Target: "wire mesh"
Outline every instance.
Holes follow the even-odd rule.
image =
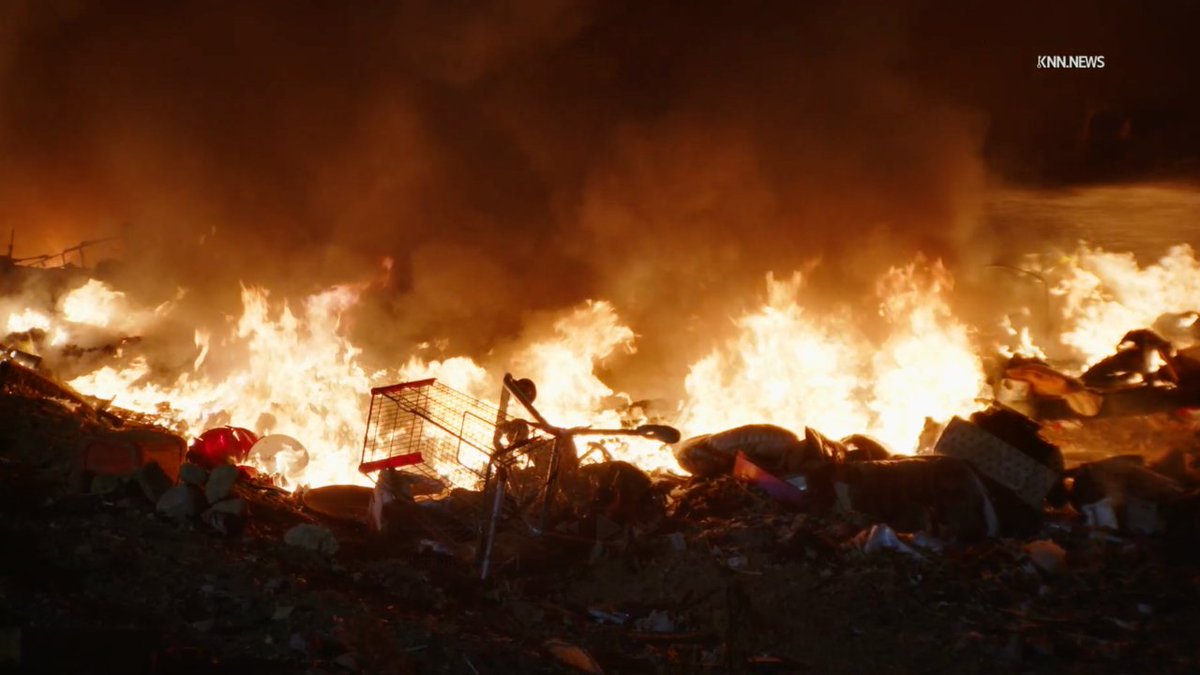
[[[448,478],[456,485],[473,487],[484,480],[489,462],[495,450],[497,425],[514,419],[495,406],[448,387],[431,378],[373,389],[360,469],[365,473],[389,467],[417,471],[436,478]]]

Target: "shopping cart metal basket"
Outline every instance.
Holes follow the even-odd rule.
[[[446,483],[482,492],[481,507],[471,515],[477,536],[476,558],[482,578],[488,576],[493,541],[505,507],[513,469],[522,468],[526,486],[532,472],[539,487],[540,508],[529,508],[531,500],[525,499],[521,509],[521,530],[535,537],[545,534],[560,471],[573,469],[579,462],[573,439],[577,436],[640,436],[668,443],[679,441],[679,432],[667,426],[646,425],[632,429],[563,428],[552,425],[535,409],[536,387],[532,381],[505,374],[498,406],[445,386],[434,378],[374,388],[359,469],[367,474],[388,468],[417,473]]]

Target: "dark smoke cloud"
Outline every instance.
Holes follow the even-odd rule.
[[[1040,137],[1022,125],[1046,110],[1057,111],[1055,134],[1078,118],[1078,100],[1121,88],[1119,83],[1073,85],[1064,111],[1032,65],[1035,54],[1100,48],[1131,55],[1139,36],[1121,38],[1106,21],[1077,22],[1063,10],[1044,18],[1031,9],[991,18],[933,3],[856,3],[837,9],[821,3],[527,2],[88,2],[5,3],[0,46],[0,218],[18,227],[22,254],[50,250],[113,231],[125,234],[126,273],[145,294],[168,295],[178,285],[227,310],[235,308],[239,279],[297,293],[371,272],[385,255],[397,261],[390,285],[371,299],[354,328],[370,354],[401,355],[417,342],[449,337],[448,352],[478,354],[519,333],[526,317],[592,297],[608,297],[641,335],[639,360],[675,371],[759,286],[766,270],[789,270],[820,258],[815,285],[851,296],[865,293],[880,265],[907,260],[918,250],[953,261],[968,253],[988,177],[984,154],[1008,166]],[[1129,9],[1115,4],[1105,16],[1116,22]],[[1139,84],[1127,100],[1150,100]],[[637,367],[627,383],[648,386]],[[1113,70],[1124,79],[1136,76],[1126,64]]]

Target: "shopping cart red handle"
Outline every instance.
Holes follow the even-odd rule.
[[[369,474],[383,469],[404,467],[422,463],[423,459],[421,453],[417,452],[389,457],[373,461],[361,463],[358,469],[362,474]]]

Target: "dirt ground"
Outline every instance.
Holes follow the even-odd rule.
[[[1052,576],[1035,569],[1017,541],[990,543],[917,560],[898,553],[867,554],[841,542],[854,524],[781,513],[759,513],[686,527],[682,547],[668,534],[616,539],[584,555],[550,554],[523,569],[502,569],[489,584],[478,583],[466,565],[375,541],[362,526],[328,522],[342,546],[333,557],[284,545],[285,528],[308,518],[291,498],[245,485],[237,493],[251,504],[249,525],[238,537],[223,537],[198,525],[167,522],[137,495],[46,500],[19,466],[3,465],[3,539],[0,623],[84,648],[58,654],[73,671],[110,672],[111,651],[129,658],[128,668],[154,656],[157,672],[447,672],[451,673],[572,672],[546,646],[557,640],[586,650],[605,672],[1004,672],[1019,671],[1194,672],[1198,660],[1194,631],[1200,618],[1196,569],[1164,563],[1152,542],[1096,540],[1064,526],[1052,528],[1069,552],[1069,569]]]
[[[239,481],[234,494],[248,505],[244,528],[235,535],[222,534],[198,518],[175,521],[160,514],[132,480],[104,494],[72,494],[55,478],[62,462],[33,460],[52,451],[57,424],[43,415],[35,437],[48,445],[14,443],[14,421],[0,437],[0,672],[309,673],[563,673],[1114,672],[1195,672],[1200,665],[1200,569],[1185,558],[1167,555],[1162,541],[1089,530],[1074,511],[1048,512],[1039,534],[1026,540],[1000,540],[908,554],[894,551],[864,553],[861,532],[872,524],[852,514],[818,516],[793,512],[732,479],[660,487],[669,494],[667,515],[649,527],[612,527],[593,535],[563,534],[535,541],[506,539],[499,548],[500,567],[488,582],[479,582],[471,565],[421,547],[418,535],[382,539],[360,523],[327,519],[307,509],[300,498],[249,480]],[[332,555],[287,545],[284,532],[305,521],[329,528],[339,545]],[[1055,540],[1067,554],[1060,568],[1039,568],[1024,547],[1037,538]],[[0,421],[19,414],[8,400],[0,409]]]

